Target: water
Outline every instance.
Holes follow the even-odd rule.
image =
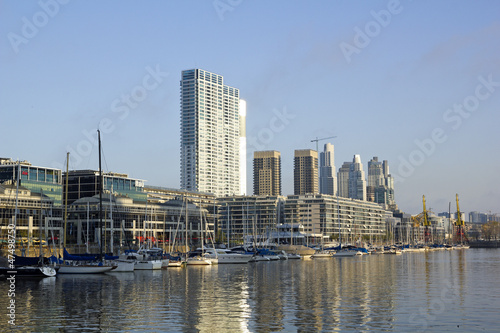
[[[500,272],[500,251],[495,249],[471,249],[395,255],[375,255],[350,258],[334,258],[251,263],[243,265],[193,266],[156,271],[142,271],[89,276],[65,275],[37,280],[17,278],[16,287],[16,331],[29,332],[77,331],[134,332],[315,332],[349,331],[360,332],[370,331],[413,332],[420,331],[443,332],[451,331],[474,332],[497,332],[500,321],[500,286],[497,279]],[[4,313],[0,330],[7,331],[8,282],[2,281],[0,285],[0,307]]]

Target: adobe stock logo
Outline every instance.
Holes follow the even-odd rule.
[[[352,44],[343,41],[339,46],[348,64],[351,63],[353,54],[358,54],[371,43],[372,39],[376,38],[381,33],[382,29],[387,27],[391,22],[393,16],[402,12],[403,8],[400,4],[399,0],[390,0],[387,5],[387,9],[383,9],[377,12],[373,10],[370,13],[373,18],[364,25],[364,29],[360,29],[357,25],[354,29],[355,34],[353,38]]]
[[[487,100],[495,92],[497,87],[500,87],[500,82],[494,82],[491,74],[486,78],[479,76],[478,79],[479,83],[475,86],[474,93],[465,97],[461,103],[456,103],[444,112],[442,117],[445,123],[451,125],[451,129],[455,131],[460,128],[464,120],[469,118],[472,114],[478,110],[481,101]],[[398,157],[399,162],[398,173],[394,175],[395,182],[402,182],[413,174],[417,167],[423,164],[427,158],[434,154],[438,145],[447,141],[448,137],[445,130],[440,127],[436,127],[431,132],[430,137],[420,140],[415,138],[414,142],[417,148],[410,152],[407,157],[401,156]]]
[[[258,131],[257,136],[248,136],[247,141],[249,145],[248,154],[252,150],[262,150],[266,148],[270,143],[274,141],[275,135],[283,132],[290,123],[296,116],[296,115],[288,112],[286,107],[282,107],[284,108],[281,110],[274,109],[272,112],[273,116],[269,119],[268,126],[262,128]]]
[[[47,25],[51,19],[55,17],[59,12],[62,5],[66,5],[70,0],[39,0],[38,4],[41,10],[34,13],[30,19],[25,16],[21,17],[22,25],[20,33],[8,32],[7,37],[14,52],[18,54],[20,50],[20,46],[23,44],[25,45],[29,43],[29,41],[36,37],[41,29]]]
[[[212,4],[218,16],[221,21],[224,21],[224,16],[226,12],[231,12],[244,1],[242,0],[214,0]]]

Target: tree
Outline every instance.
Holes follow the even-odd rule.
[[[490,221],[482,226],[482,230],[483,238],[488,240],[492,240],[492,239],[496,240],[500,238],[500,223],[496,221]]]

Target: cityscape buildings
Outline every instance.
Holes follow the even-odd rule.
[[[240,167],[240,163],[245,160],[239,156],[245,141],[244,133],[240,128],[245,126],[242,118],[246,117],[246,111],[240,112],[240,98],[238,89],[225,85],[222,76],[200,69],[191,69],[182,72],[181,83],[181,148],[180,152],[181,166],[181,188],[186,190],[213,193],[218,196],[233,195],[240,194],[243,189],[241,181],[241,172],[246,173]]]
[[[365,175],[361,161],[360,155],[354,155],[353,161],[350,166],[349,175],[349,198],[351,198],[366,201],[366,184]]]
[[[254,151],[253,169],[254,195],[281,195],[281,154],[277,151]]]
[[[245,235],[256,234],[263,235],[281,226],[293,230],[296,223],[311,239],[337,237],[345,237],[351,240],[392,235],[403,241],[423,239],[425,228],[414,226],[410,215],[398,211],[394,197],[394,180],[389,171],[388,160],[380,162],[375,155],[368,163],[368,178],[366,179],[360,155],[354,155],[352,162],[345,162],[335,175],[334,145],[326,143],[318,161],[318,151],[307,149],[294,150],[294,195],[282,196],[281,152],[271,150],[254,152],[253,167],[253,196],[247,196],[246,103],[241,97],[238,89],[225,85],[223,76],[200,69],[182,71],[181,78],[180,143],[181,189],[173,189],[144,184],[145,180],[132,178],[123,173],[103,172],[104,235],[120,244],[126,239],[137,240],[147,233],[156,239],[173,240],[177,237],[173,230],[179,230],[188,235],[190,243],[200,241],[204,230],[212,231],[229,239],[241,241]],[[68,180],[67,239],[77,244],[101,241],[98,214],[100,172],[93,170],[74,170],[64,173],[59,169],[34,166],[26,161],[14,161],[9,158],[0,158],[0,203],[2,230],[6,230],[8,224],[16,221],[20,237],[31,237],[52,232],[58,237],[63,235],[65,186]],[[452,228],[451,217],[429,215],[433,236],[440,240],[448,237]],[[498,214],[471,212],[468,219],[475,224],[498,220]]]
[[[295,150],[294,157],[294,194],[298,195],[303,194],[314,194],[319,193],[318,178],[318,155],[317,151],[309,149],[304,149],[300,150]]]
[[[335,195],[337,194],[337,183],[334,159],[334,146],[330,143],[326,143],[324,146],[324,151],[320,153],[320,193],[324,194]]]

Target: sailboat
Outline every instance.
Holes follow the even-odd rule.
[[[187,257],[186,262],[187,265],[211,265],[215,262],[210,259],[205,257],[205,255],[203,249],[203,244],[204,240],[202,236],[202,247],[201,251],[191,251]],[[186,252],[187,250],[187,231],[188,217],[187,219],[188,213],[188,203],[186,199],[186,219],[185,223],[186,227]],[[201,219],[199,223],[202,223]]]
[[[184,259],[179,255],[171,255],[174,250],[178,232],[179,230],[180,223],[180,219],[182,214],[182,210],[184,209],[184,200],[181,207],[181,211],[179,213],[178,219],[175,232],[173,238],[173,242],[172,239],[172,234],[170,230],[170,241],[171,239],[170,251],[167,255],[169,258],[168,266],[166,267],[182,267],[186,264],[186,260]]]
[[[135,267],[135,260],[120,258],[118,256],[118,259],[112,259],[111,264],[116,266],[117,267],[110,272],[133,272]],[[113,225],[113,199],[112,201],[113,193],[113,187],[111,187],[110,195],[109,197],[110,209],[111,231],[110,239],[111,241],[111,252],[113,252],[113,239],[114,235],[113,234],[114,230]]]
[[[95,274],[108,272],[116,268],[116,265],[113,265],[103,262],[103,254],[102,247],[103,243],[102,212],[102,196],[103,188],[101,162],[101,147],[100,132],[98,129],[99,157],[99,212],[100,234],[100,246],[99,261],[89,261],[88,258],[81,258],[83,260],[75,260],[80,259],[76,256],[70,256],[64,248],[64,252],[66,259],[72,259],[70,260],[64,260],[57,273],[64,274]],[[68,183],[69,173],[69,151],[67,155],[66,182],[65,201],[64,230],[65,231],[64,238],[64,246],[65,248],[66,243],[67,210]],[[81,263],[85,261],[87,263]]]
[[[357,251],[345,249],[342,249],[342,232],[340,216],[340,208],[339,204],[338,195],[337,196],[337,207],[338,211],[337,214],[337,218],[339,226],[339,242],[338,251],[336,251],[333,255],[333,257],[352,257],[356,256],[357,252]]]
[[[147,221],[147,200],[146,202],[146,210],[144,219],[143,224],[143,238],[144,242],[136,253],[132,252],[127,254],[127,259],[135,258],[135,270],[158,270],[162,268],[163,263],[161,258],[162,253],[162,249],[156,248],[151,248],[150,243],[151,239],[147,237],[146,225]]]

